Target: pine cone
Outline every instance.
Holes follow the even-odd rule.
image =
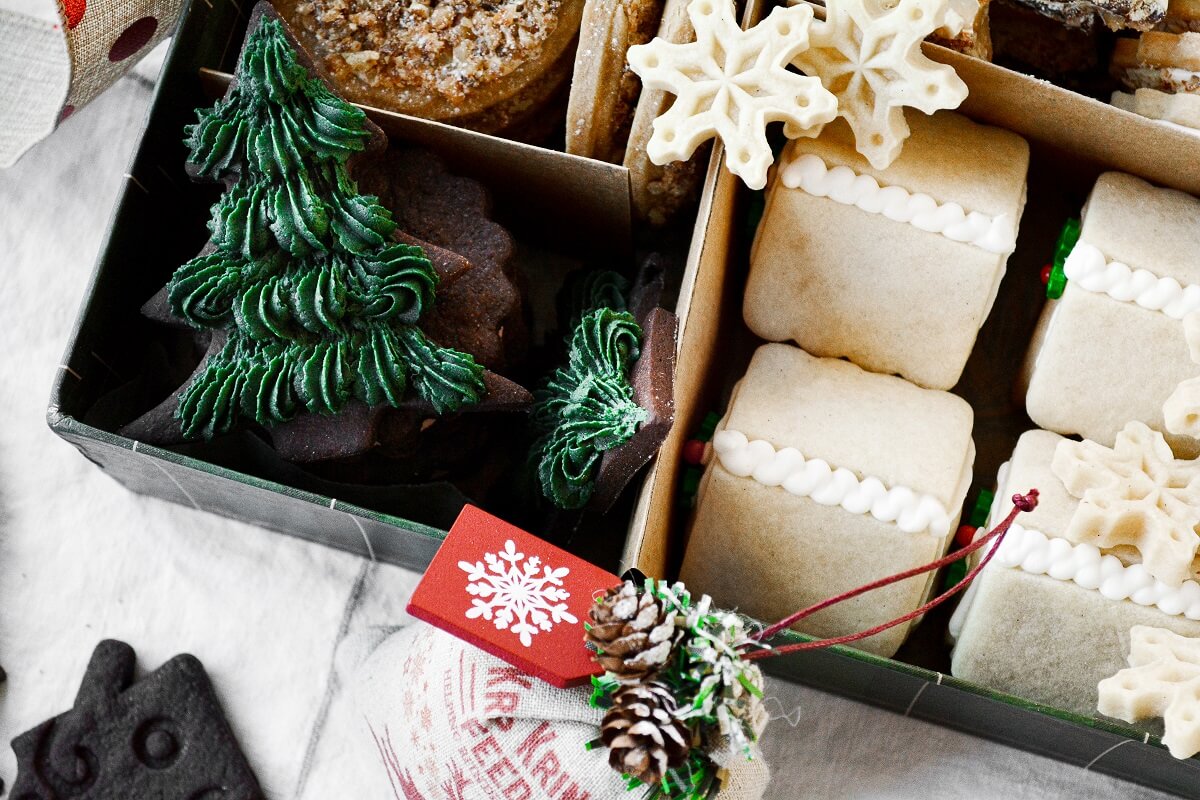
[[[637,683],[661,669],[670,657],[674,642],[675,623],[674,616],[652,592],[639,593],[637,586],[630,580],[611,590],[590,609],[592,624],[586,634],[586,641],[596,653],[595,660],[604,669],[623,683]]]
[[[622,687],[613,697],[613,705],[602,720],[601,739],[609,749],[609,763],[618,772],[634,777],[646,784],[659,784],[668,769],[682,766],[686,760],[692,743],[692,736],[686,724],[675,716],[676,702],[670,690],[660,682]]]

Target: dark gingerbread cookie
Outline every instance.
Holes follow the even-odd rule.
[[[403,230],[430,243],[464,256],[473,269],[454,285],[438,286],[438,303],[422,320],[423,327],[436,341],[471,352],[480,363],[492,370],[503,371],[521,363],[528,343],[520,293],[512,277],[513,240],[506,230],[491,219],[492,201],[485,187],[475,180],[451,174],[440,157],[419,148],[395,146],[375,160],[372,171],[365,171],[360,187],[378,196]]]
[[[90,661],[73,709],[17,737],[12,744],[18,763],[18,774],[11,793],[12,800],[127,800],[157,798],[164,800],[262,800],[263,794],[236,741],[201,663],[191,655],[179,655],[134,684],[135,653],[128,644],[111,640],[99,643]]]
[[[594,480],[595,488],[586,508],[602,513],[610,508],[633,478],[658,452],[673,426],[675,410],[674,397],[674,375],[676,359],[677,321],[675,315],[661,308],[655,308],[642,318],[643,337],[640,357],[634,365],[630,380],[635,400],[647,415],[632,437],[622,445],[606,452],[602,458]]]

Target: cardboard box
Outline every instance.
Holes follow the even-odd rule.
[[[191,184],[183,177],[181,131],[193,119],[192,108],[211,102],[198,75],[203,68],[230,71],[245,21],[232,2],[193,2],[167,63],[105,245],[51,399],[47,418],[52,428],[108,473],[135,491],[251,522],[408,568],[423,569],[436,551],[444,531],[326,493],[299,490],[278,479],[178,452],[137,445],[96,419],[97,401],[137,372],[140,341],[157,333],[137,310],[205,240],[203,221],[218,189]],[[1123,169],[1190,192],[1200,192],[1200,141],[1188,134],[932,45],[929,54],[956,67],[973,90],[964,113],[1024,134],[1035,145],[1030,208],[998,302],[958,390],[977,407],[976,489],[989,483],[1019,434],[1030,425],[1009,391],[1041,305],[1040,267],[1048,258],[1062,218],[1077,212],[1095,175],[1105,168]],[[931,614],[896,659],[883,659],[846,647],[769,660],[766,667],[785,677],[1187,796],[1200,796],[1200,762],[1172,760],[1156,738],[1121,725],[1050,709],[949,677],[943,614]],[[640,494],[623,562],[653,575],[672,576],[680,562],[687,515],[677,500],[681,447],[709,410],[720,410],[731,381],[741,373],[756,343],[740,320],[750,233],[746,224],[747,194],[721,166],[723,154],[718,146],[710,164],[681,293],[676,427]],[[603,253],[628,247],[628,174],[622,169],[384,112],[370,112],[390,135],[423,143],[498,189],[497,204],[547,214],[546,235],[554,235],[564,208],[571,209],[571,226]]]
[[[191,183],[184,172],[183,126],[195,121],[194,108],[210,105],[229,79],[215,70],[232,71],[247,22],[237,3],[192,2],[169,55],[105,243],[52,393],[47,419],[53,430],[131,490],[259,525],[419,571],[428,564],[452,520],[417,523],[424,499],[420,490],[400,493],[316,482],[273,457],[271,449],[248,435],[165,450],[144,445],[113,433],[122,425],[119,388],[146,370],[147,342],[165,341],[170,349],[170,333],[139,315],[139,307],[164,285],[178,265],[194,256],[207,239],[208,206],[219,196],[220,186]],[[421,145],[441,155],[452,171],[483,181],[492,192],[495,209],[518,236],[557,251],[628,262],[632,249],[629,177],[625,168],[375,109],[367,111],[393,140]],[[615,568],[621,541],[608,541],[596,560]]]
[[[1018,242],[997,300],[956,391],[975,407],[976,477],[968,501],[993,484],[999,465],[1008,458],[1019,434],[1034,426],[1022,410],[1023,399],[1014,389],[1044,298],[1040,269],[1049,262],[1062,222],[1078,214],[1095,178],[1105,170],[1127,171],[1161,185],[1200,194],[1200,137],[1129,113],[1018,73],[933,45],[925,45],[929,57],[954,66],[971,91],[961,111],[977,121],[1008,128],[1028,138],[1032,147],[1029,195]],[[1200,797],[1200,759],[1172,759],[1156,736],[1120,723],[1047,707],[951,677],[945,631],[950,609],[942,607],[927,617],[893,659],[882,658],[845,646],[764,660],[764,668],[777,675],[1187,797]],[[622,564],[667,579],[677,575],[685,544],[689,511],[681,501],[682,448],[709,412],[723,412],[732,383],[742,374],[758,341],[744,327],[741,308],[752,231],[748,218],[750,193],[721,166],[722,148],[717,147],[710,166],[679,307],[680,339],[676,384],[677,423],[642,489]],[[792,633],[794,642],[809,638]]]

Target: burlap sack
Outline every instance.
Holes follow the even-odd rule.
[[[356,679],[356,701],[365,721],[363,733],[365,745],[377,750],[396,797],[405,800],[495,800],[576,800],[610,798],[640,800],[644,790],[627,791],[622,779],[608,766],[604,747],[589,751],[585,745],[597,737],[602,711],[589,706],[589,688],[558,689],[528,675],[486,653],[430,626],[415,623],[386,639],[363,664]],[[758,751],[754,759],[736,758],[717,796],[720,800],[759,800],[765,791],[770,772]]]

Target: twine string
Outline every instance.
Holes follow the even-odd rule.
[[[1032,488],[1026,495],[1013,495],[1013,507],[1004,520],[986,534],[960,550],[924,565],[880,579],[827,599],[795,613],[765,628],[753,638],[758,641],[765,641],[785,629],[821,610],[879,588],[893,584],[924,573],[936,570],[965,558],[995,540],[996,546],[989,549],[977,565],[970,570],[956,585],[907,614],[863,631],[837,637],[792,644],[770,649],[756,650],[743,655],[744,660],[756,660],[790,653],[823,648],[861,640],[921,616],[944,602],[970,584],[989,562],[1018,514],[1031,511],[1037,506],[1039,491]]]

